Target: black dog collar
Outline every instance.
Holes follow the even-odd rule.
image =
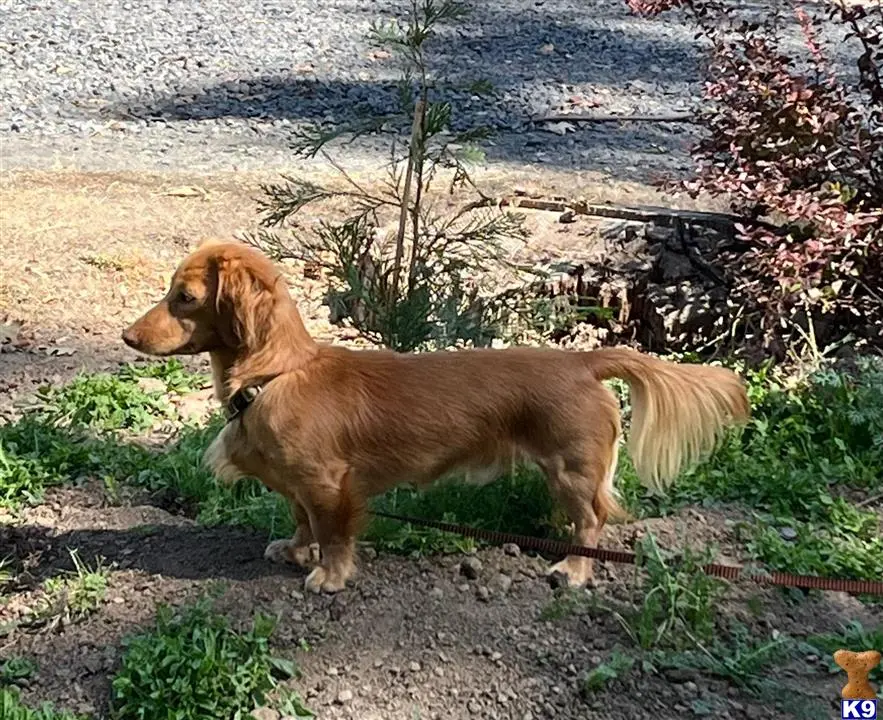
[[[236,391],[229,399],[226,404],[226,408],[227,422],[230,422],[244,412],[254,401],[263,390],[263,385],[250,385],[242,388]]]

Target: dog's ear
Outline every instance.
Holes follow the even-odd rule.
[[[217,284],[215,309],[218,315],[220,332],[225,343],[233,347],[257,348],[264,342],[277,299],[275,290],[276,278],[266,276],[250,266],[247,256],[222,254],[216,258]]]

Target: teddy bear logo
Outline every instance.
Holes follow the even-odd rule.
[[[876,692],[869,681],[869,674],[881,661],[881,652],[874,650],[870,650],[862,652],[855,652],[844,649],[840,649],[833,654],[833,661],[847,673],[847,682],[840,692],[843,700],[873,700],[877,698]]]

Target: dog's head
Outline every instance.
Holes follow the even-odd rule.
[[[136,350],[153,355],[193,354],[211,351],[253,349],[260,347],[274,311],[278,304],[289,297],[284,281],[269,259],[257,251],[241,243],[205,241],[179,265],[174,274],[166,296],[123,332],[122,337],[125,343]]]

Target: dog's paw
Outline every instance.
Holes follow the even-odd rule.
[[[279,564],[285,564],[295,562],[291,552],[290,541],[286,539],[282,539],[271,542],[265,549],[264,558],[268,561]]]
[[[576,562],[572,561],[568,558],[551,566],[546,573],[547,580],[553,589],[570,587],[573,588],[581,588],[586,586],[592,582],[593,578],[591,567],[580,558],[575,558]]]
[[[346,583],[344,579],[331,573],[322,566],[318,566],[313,569],[307,577],[305,581],[305,589],[314,593],[335,593],[345,589]]]
[[[320,558],[319,544],[313,544],[305,546],[294,546],[291,540],[284,539],[271,542],[266,548],[264,554],[265,559],[271,562],[281,564],[293,564],[303,567],[311,567],[317,564]]]

